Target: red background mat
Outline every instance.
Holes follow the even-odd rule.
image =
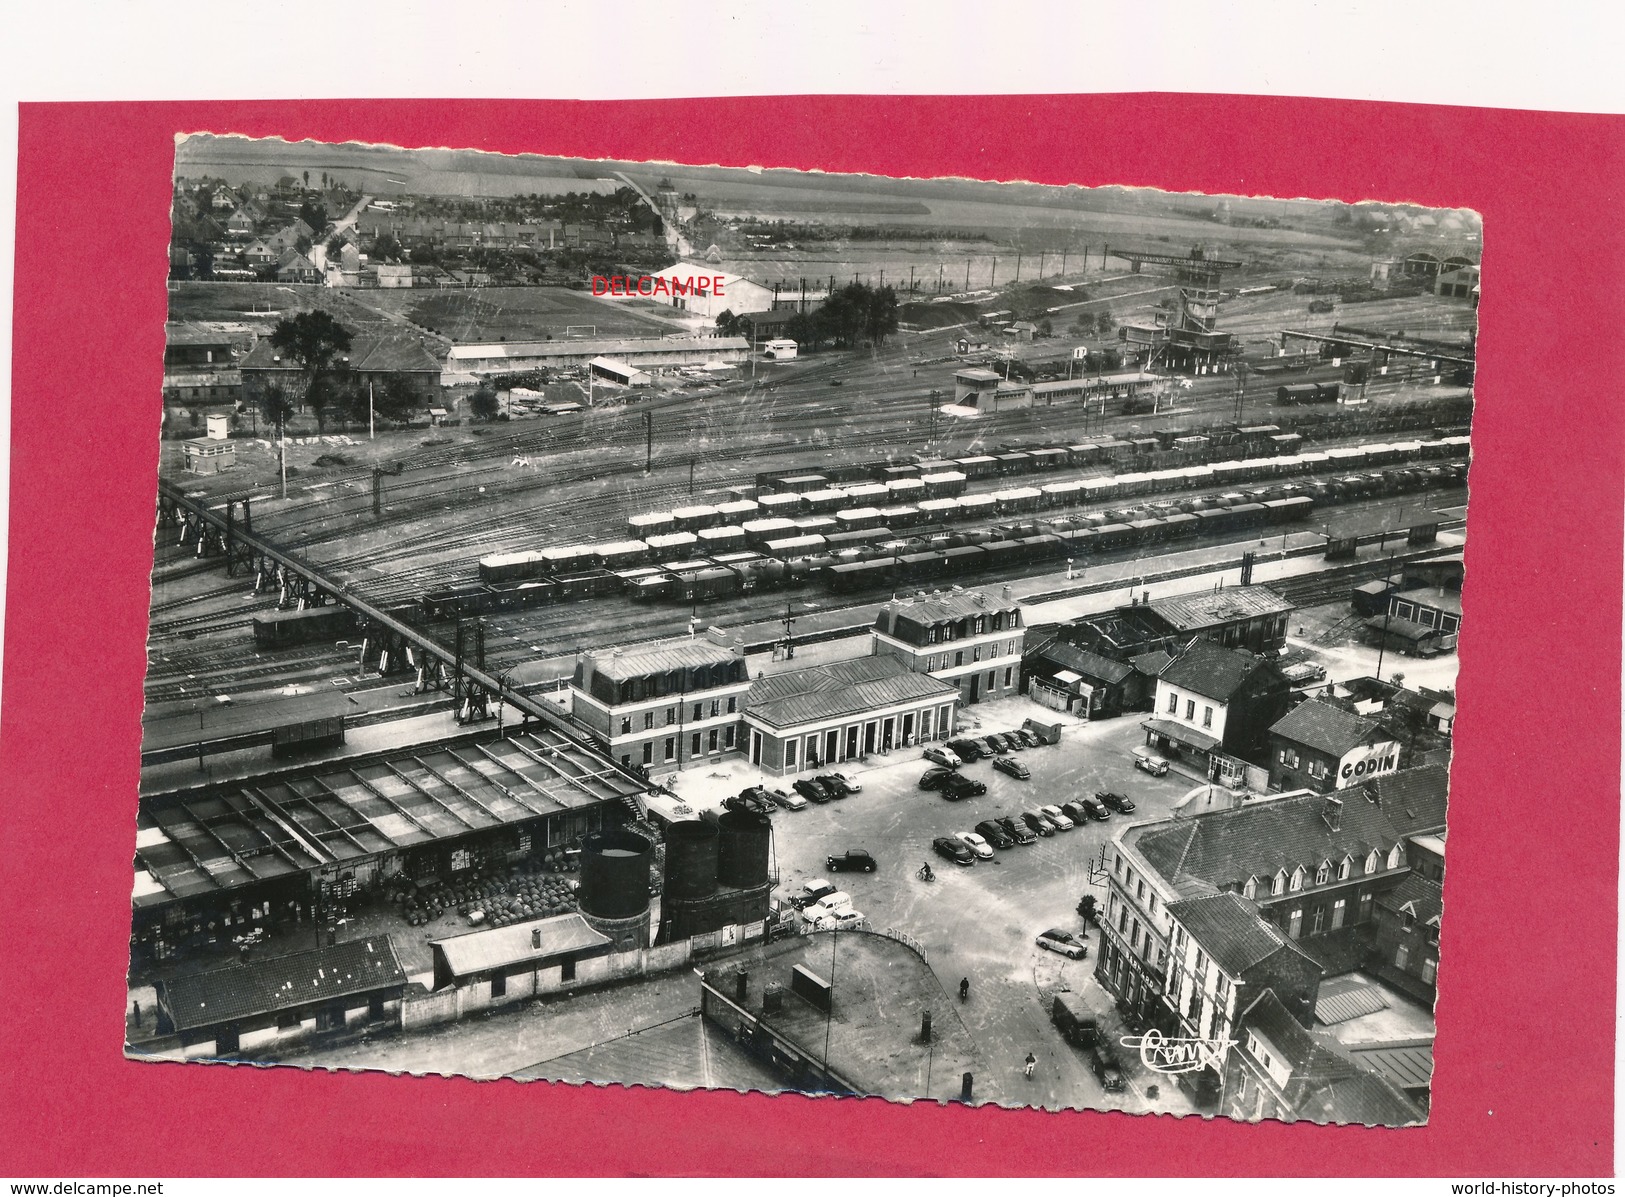
[[[847,1173],[1597,1175],[1611,1171],[1619,798],[1622,460],[1622,122],[1618,118],[1332,101],[1152,94],[1077,98],[801,98],[652,102],[261,102],[21,106],[9,577],[0,737],[0,940],[4,1161],[12,1175],[771,1174]],[[1432,1116],[1427,1128],[1398,1131],[892,1104],[876,1099],[820,1099],[135,1063],[121,1057],[140,711],[157,462],[173,135],[190,131],[711,163],[1392,201],[1475,208],[1484,215],[1484,268],[1466,594]]]

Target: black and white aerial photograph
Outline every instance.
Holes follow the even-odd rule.
[[[1477,213],[1404,204],[872,176],[251,139],[213,132],[176,140],[140,792],[122,797],[135,828],[125,1055],[149,1061],[420,1074],[1386,1126],[1426,1123],[1432,1073],[1483,228]]]

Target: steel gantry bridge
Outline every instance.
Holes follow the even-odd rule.
[[[460,721],[487,718],[490,700],[497,699],[546,726],[644,791],[653,787],[645,776],[610,759],[599,747],[583,738],[577,726],[550,703],[538,701],[515,687],[505,676],[493,675],[483,668],[483,626],[474,621],[471,638],[465,635],[466,625],[460,620],[456,645],[450,648],[391,612],[380,608],[316,566],[272,544],[253,531],[250,498],[227,500],[222,511],[186,494],[171,481],[159,479],[158,524],[161,530],[178,530],[178,543],[196,545],[199,557],[221,557],[228,577],[241,573],[254,575],[256,591],[270,585],[280,587],[282,602],[301,606],[344,605],[356,613],[363,637],[360,668],[376,668],[381,676],[412,669],[417,673],[419,690],[447,690],[452,693]]]

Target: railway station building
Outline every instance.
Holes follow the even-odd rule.
[[[951,736],[960,695],[957,686],[911,669],[904,661],[892,655],[877,655],[760,677],[751,684],[744,717],[750,763],[773,774],[787,775]]]
[[[883,604],[871,631],[873,654],[899,658],[914,672],[927,673],[958,688],[962,706],[1019,694],[1025,630],[1022,607],[1006,594],[996,599],[981,591],[965,591],[958,589],[919,594]]]
[[[739,749],[740,715],[751,684],[742,651],[702,641],[685,641],[584,653],[578,660],[571,686],[571,712],[624,768],[642,768],[651,773],[667,772]]]
[[[714,361],[736,364],[749,360],[750,342],[743,337],[681,336],[641,338],[573,338],[548,341],[504,342],[454,345],[447,353],[440,380],[444,386],[471,385],[485,376],[587,366],[594,358],[607,357],[642,371],[656,373],[669,368],[700,367]]]
[[[1291,683],[1272,661],[1242,649],[1228,648],[1199,638],[1163,668],[1158,678],[1152,716],[1143,723],[1149,745],[1176,758],[1187,753],[1210,776],[1222,757],[1261,760],[1270,728],[1284,715],[1290,701]]]
[[[132,939],[133,959],[157,964],[186,952],[228,947],[236,936],[294,926],[329,927],[352,905],[399,877],[422,884],[461,880],[487,868],[507,868],[573,845],[585,836],[641,815],[640,787],[606,760],[550,729],[533,724],[499,738],[486,731],[418,747],[326,760],[142,794],[137,817]]]

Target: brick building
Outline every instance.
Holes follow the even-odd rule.
[[[751,685],[742,652],[698,640],[585,653],[577,662],[571,685],[571,714],[598,739],[621,765],[663,772],[680,768],[694,760],[738,750],[740,711]]]
[[[1270,727],[1287,711],[1292,685],[1274,662],[1243,649],[1227,648],[1206,639],[1198,639],[1160,670],[1151,717],[1143,723],[1149,745],[1172,757],[1188,754],[1212,777],[1224,757],[1256,760],[1262,757]]]
[[[1363,716],[1333,702],[1313,698],[1298,705],[1269,728],[1270,789],[1284,790],[1309,789],[1320,791],[1340,790],[1399,768],[1402,747],[1378,719]]]
[[[872,631],[872,654],[898,657],[913,672],[927,673],[958,688],[962,705],[1019,694],[1025,628],[1021,606],[1007,597],[995,599],[984,593],[955,590],[890,601],[879,609]]]
[[[789,774],[950,736],[960,693],[954,685],[912,670],[896,656],[879,655],[761,677],[751,684],[745,705],[744,720],[750,763],[770,772]]]

